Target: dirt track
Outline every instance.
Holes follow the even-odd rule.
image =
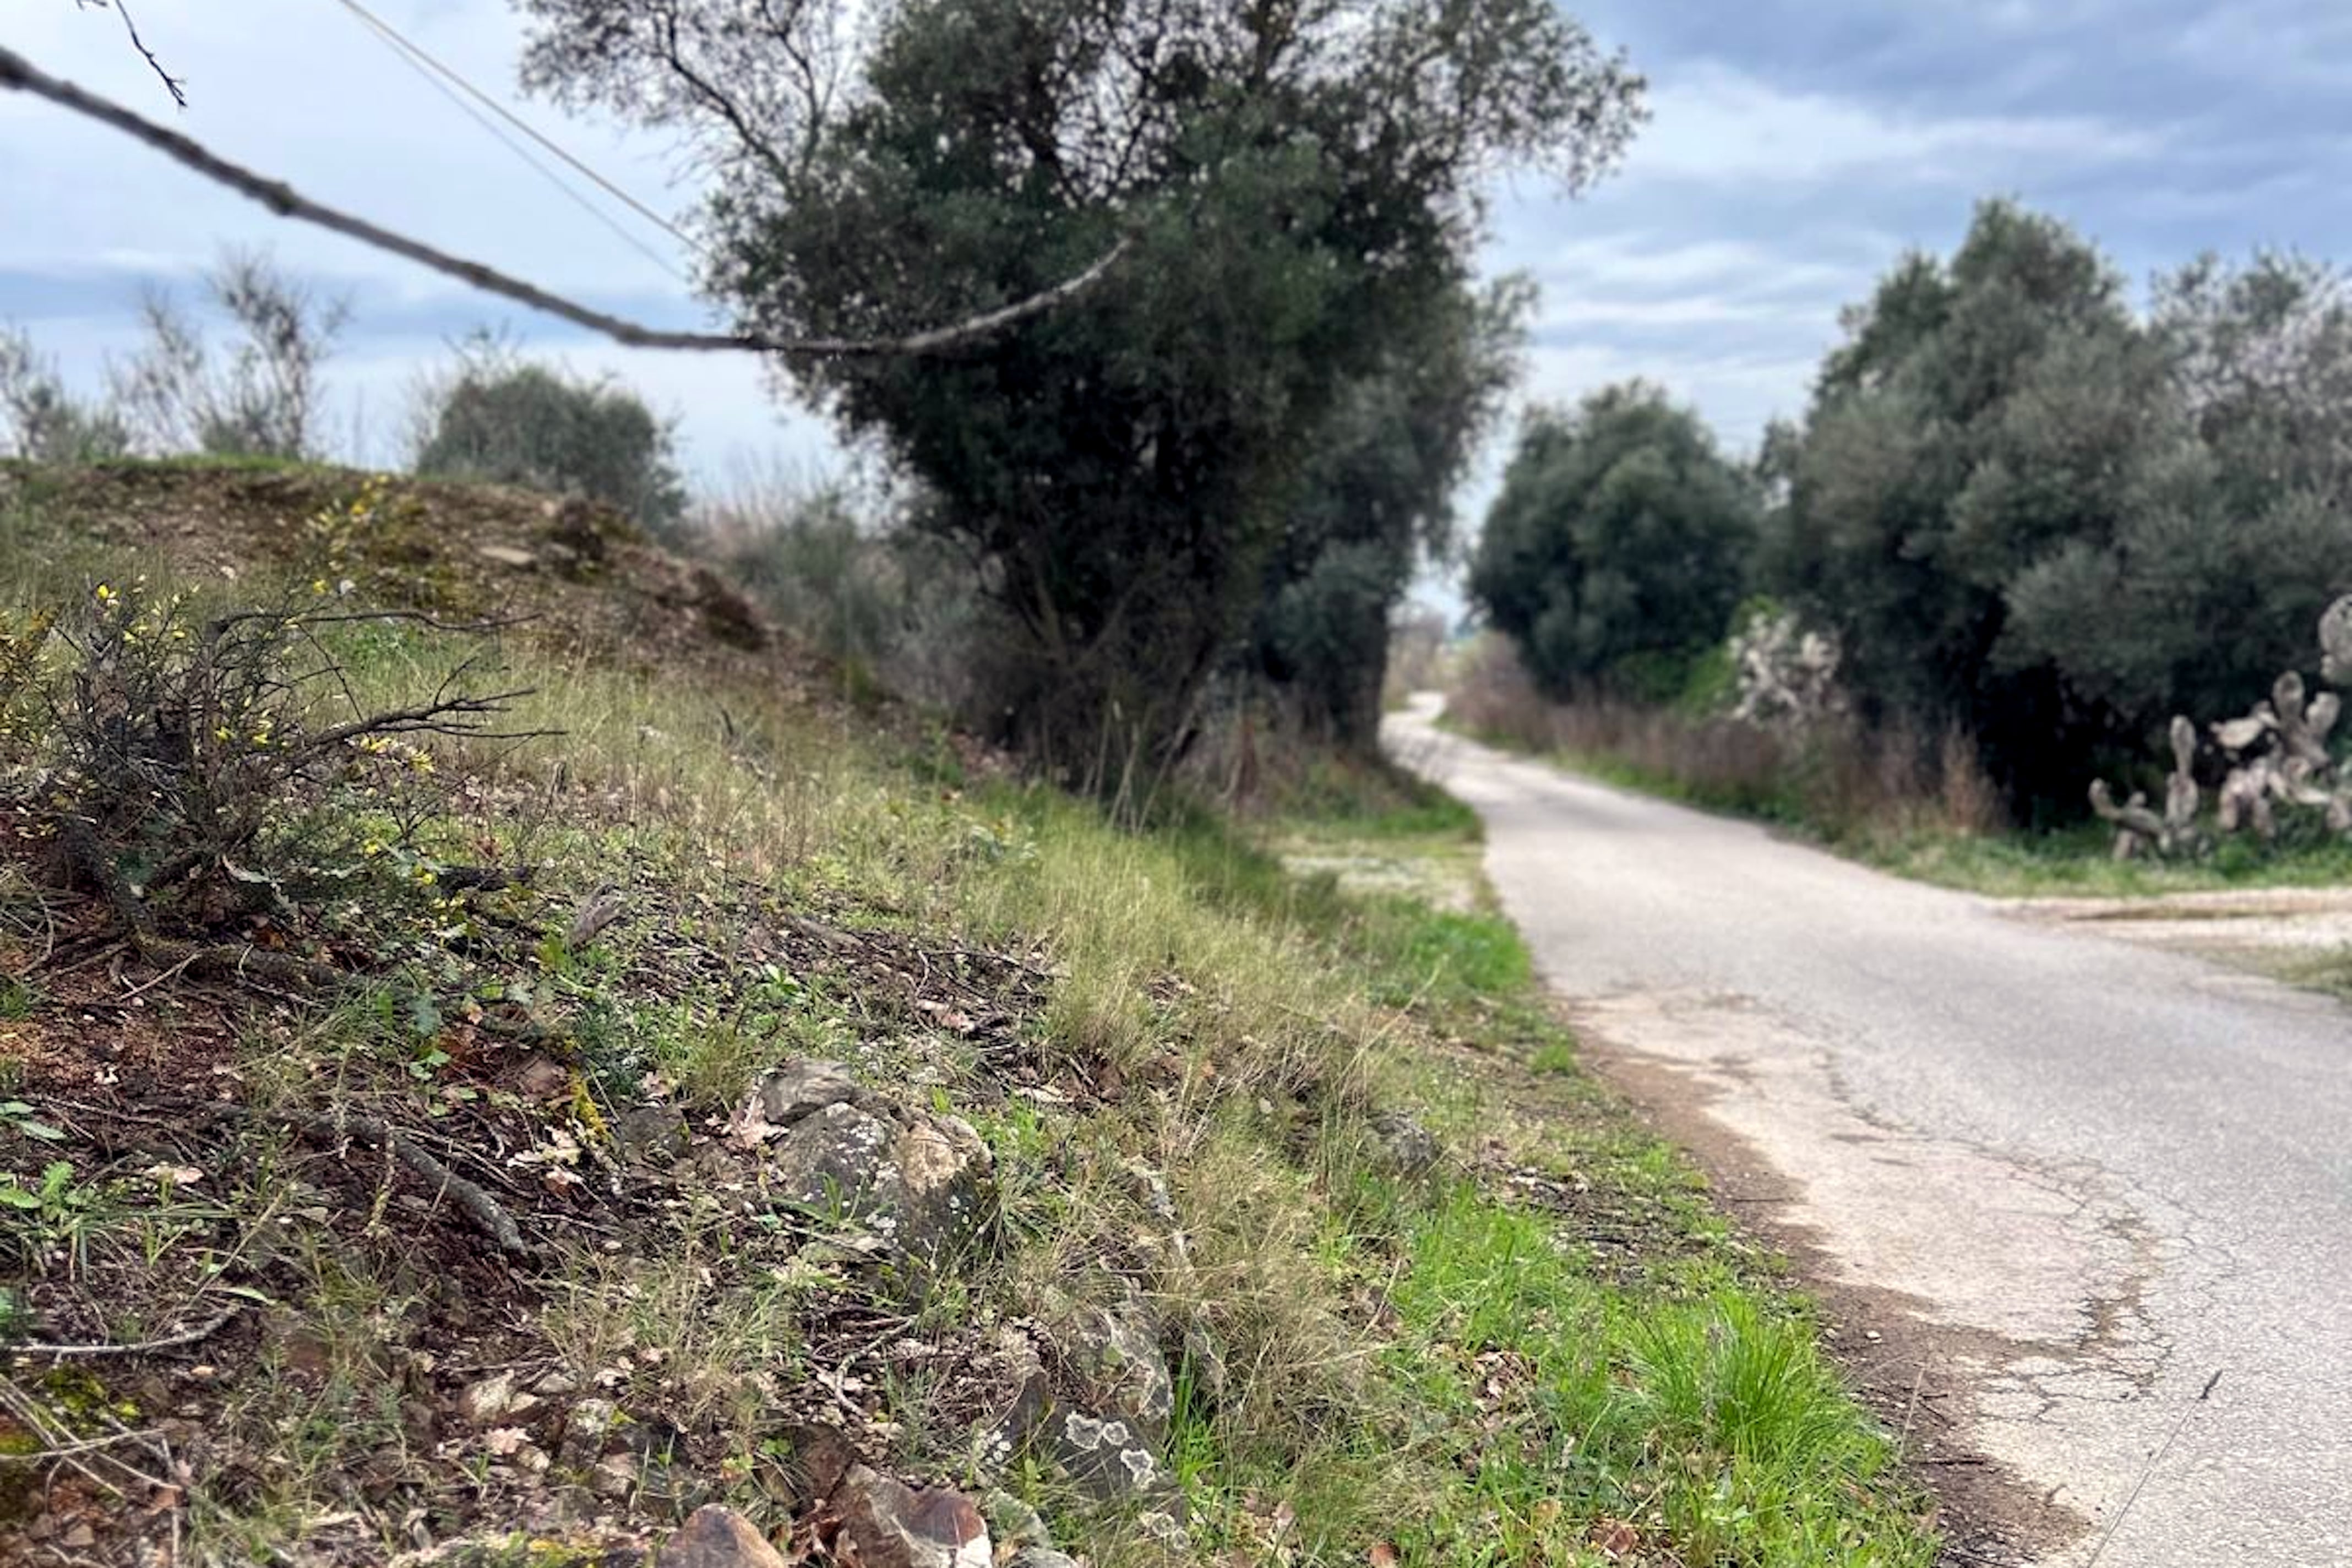
[[[2029,1560],[2053,1563],[2343,1565],[2352,1555],[2352,1009],[2190,955],[2112,940],[2100,927],[1889,878],[1736,823],[1614,790],[1444,736],[1425,702],[1390,721],[1391,749],[1475,806],[1487,824],[1487,873],[1598,1059],[1699,1152],[1733,1203],[1790,1245],[1827,1295],[1844,1351],[1965,1516],[1997,1528]]]

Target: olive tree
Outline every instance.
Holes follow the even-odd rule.
[[[919,522],[958,546],[1017,632],[996,654],[991,717],[1038,757],[1108,782],[1180,751],[1205,682],[1245,633],[1319,433],[1349,391],[1381,370],[1392,323],[1419,321],[1458,282],[1483,226],[1483,187],[1503,167],[1536,167],[1577,190],[1612,164],[1638,118],[1639,80],[1545,0],[897,0],[867,12],[817,0],[517,0],[532,26],[525,79],[564,100],[688,132],[714,177],[698,217],[711,255],[704,283],[743,329],[767,336],[870,337],[1021,300],[1119,245],[1122,260],[1100,284],[1057,310],[934,357],[830,358],[793,372],[851,431],[876,437],[931,498]]]

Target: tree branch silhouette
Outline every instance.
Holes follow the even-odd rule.
[[[291,188],[219,156],[187,136],[155,123],[112,101],[42,71],[19,54],[0,46],[0,88],[27,92],[124,132],[186,166],[286,217],[312,224],[600,333],[627,346],[654,349],[753,352],[803,358],[917,356],[945,353],[1061,306],[1094,287],[1128,252],[1132,242],[1124,237],[1083,270],[1049,289],[998,309],[901,337],[780,339],[754,333],[703,333],[655,329],[576,303],[478,262],[454,256],[344,212],[310,200]]]

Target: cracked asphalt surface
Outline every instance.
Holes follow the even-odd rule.
[[[1910,1387],[1906,1434],[1934,1432],[1950,1478],[1982,1457],[2011,1499],[2016,1554],[2036,1563],[2081,1565],[2352,1565],[2352,1008],[2178,954],[2024,921],[1990,900],[1899,880],[1735,822],[1619,791],[1436,731],[1433,698],[1388,721],[1391,752],[1475,807],[1486,822],[1487,875],[1600,1064],[1657,1110],[1796,1248],[1839,1316],[1859,1316],[1860,1375],[1881,1389]]]

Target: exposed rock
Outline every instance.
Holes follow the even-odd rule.
[[[682,1157],[691,1148],[691,1133],[684,1115],[673,1107],[648,1104],[629,1110],[612,1121],[611,1131],[614,1148],[625,1160],[640,1164],[658,1165]]]
[[[864,1568],[993,1568],[993,1555],[986,1522],[970,1498],[947,1489],[914,1489],[860,1465],[847,1471],[828,1504],[835,1559]]]
[[[1079,1568],[1075,1560],[1061,1552],[1047,1546],[1028,1546],[1016,1552],[1009,1562],[1008,1568]]]
[[[1012,1398],[1002,1414],[982,1424],[973,1433],[971,1458],[977,1473],[986,1478],[1001,1475],[1031,1443],[1052,1412],[1051,1381],[1037,1351],[1026,1335],[1009,1328],[1001,1331],[998,1347],[1011,1368]]]
[[[1223,1352],[1213,1332],[1205,1322],[1196,1319],[1184,1327],[1182,1347],[1184,1363],[1192,1385],[1213,1403],[1225,1398],[1228,1384],[1228,1372]]]
[[[1129,1161],[1126,1169],[1136,1195],[1151,1217],[1167,1227],[1176,1227],[1181,1221],[1165,1174],[1139,1159]]]
[[[1000,1551],[1009,1548],[1051,1548],[1051,1531],[1036,1510],[1020,1499],[1002,1489],[992,1489],[983,1495],[980,1505]]]
[[[458,1410],[468,1424],[478,1428],[486,1428],[496,1425],[516,1409],[519,1396],[513,1372],[503,1372],[467,1386],[460,1394],[457,1402]]]
[[[568,1470],[583,1474],[590,1470],[602,1458],[623,1420],[617,1406],[611,1401],[594,1397],[579,1400],[566,1415],[557,1457]]]
[[[1045,1455],[1084,1494],[1098,1501],[1122,1503],[1147,1500],[1174,1505],[1173,1479],[1150,1444],[1124,1419],[1098,1419],[1074,1409],[1055,1411],[1046,1426],[1043,1446]]]
[[[1155,1448],[1166,1440],[1173,1407],[1173,1379],[1159,1347],[1156,1328],[1143,1302],[1131,1299],[1110,1308],[1090,1305],[1075,1309],[1062,1326],[1057,1342],[1067,1363],[1086,1385],[1085,1405],[1097,1415],[1127,1425],[1141,1445]]]
[[[654,1568],[785,1568],[785,1561],[747,1519],[725,1506],[709,1504],[697,1510],[656,1555]]]
[[[1413,1176],[1425,1174],[1437,1166],[1444,1152],[1437,1139],[1414,1119],[1401,1112],[1390,1111],[1376,1115],[1370,1125],[1378,1142],[1381,1163],[1395,1173]]]
[[[624,1451],[605,1455],[591,1468],[588,1477],[589,1489],[599,1496],[616,1500],[625,1498],[639,1489],[641,1479],[640,1462],[634,1454]]]
[[[749,599],[707,567],[696,566],[690,582],[708,632],[721,642],[753,652],[763,651],[770,646],[772,634]]]
[[[791,1124],[769,1152],[767,1173],[783,1198],[804,1205],[838,1205],[844,1213],[863,1216],[886,1206],[888,1195],[884,1192],[896,1130],[880,1117],[845,1100],[825,1106]]]
[[[761,1116],[772,1126],[782,1130],[826,1107],[860,1098],[860,1087],[845,1067],[832,1060],[807,1058],[788,1063],[767,1074],[755,1093]]]
[[[772,1136],[766,1172],[774,1191],[789,1202],[863,1223],[902,1255],[932,1260],[968,1246],[985,1219],[992,1189],[992,1160],[975,1130],[960,1119],[903,1110],[875,1096],[860,1094],[852,1081],[813,1071],[771,1078],[739,1121],[737,1140],[755,1144]],[[767,1109],[772,1102],[782,1112],[802,1111],[778,1135],[769,1131],[778,1121]]]
[[[582,498],[571,497],[550,501],[543,511],[551,522],[546,534],[553,544],[583,563],[603,563],[607,553],[607,540],[598,526],[597,508]]]

